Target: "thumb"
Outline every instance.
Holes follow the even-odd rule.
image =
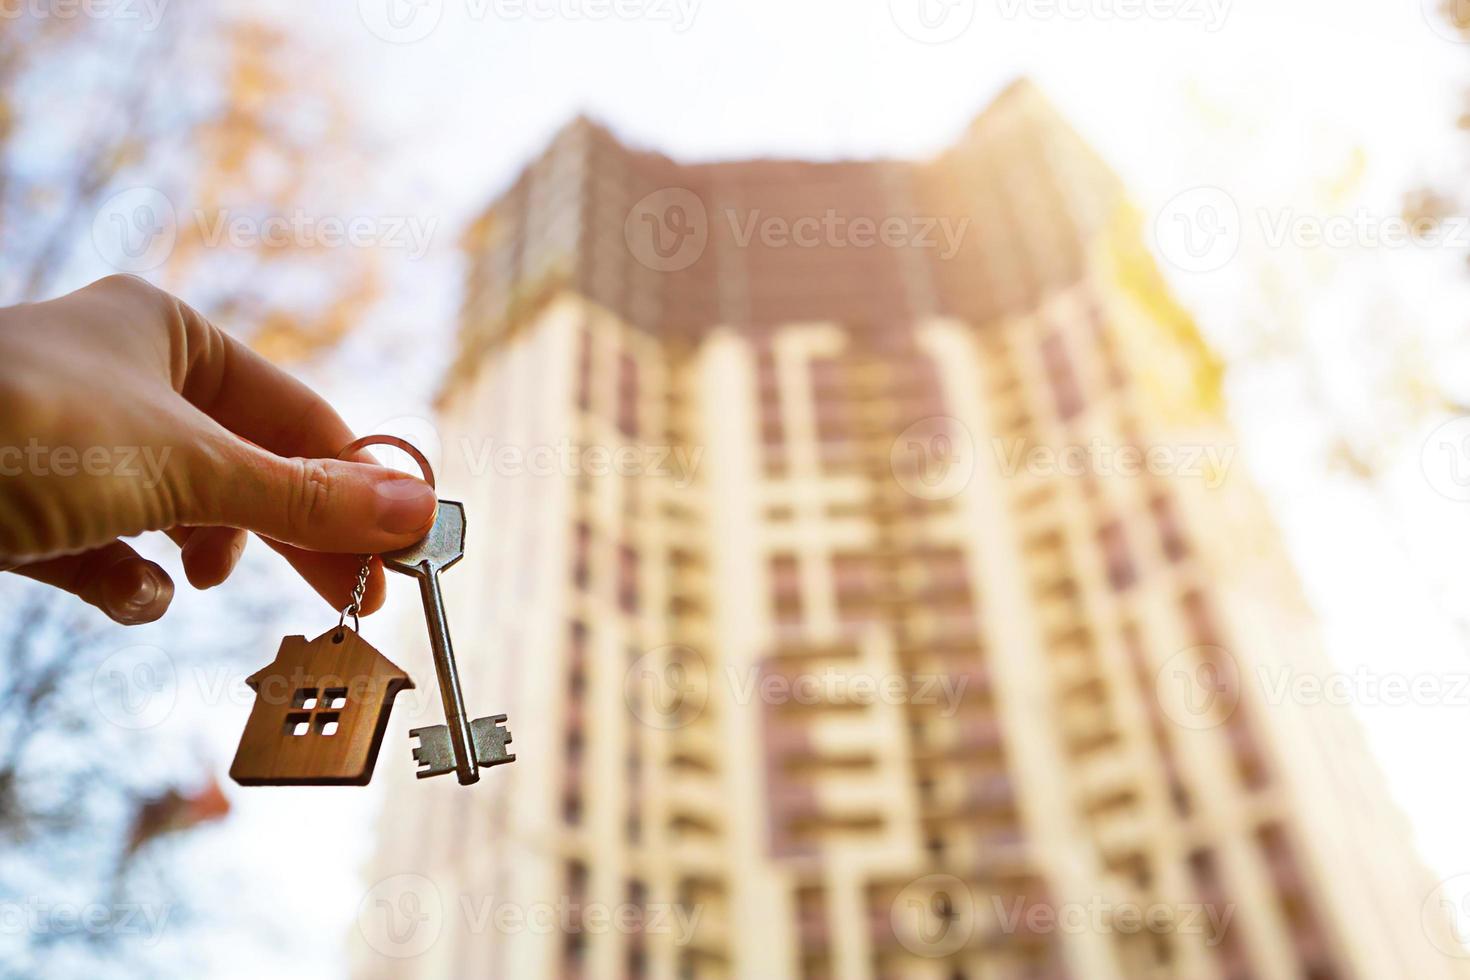
[[[216,524],[247,529],[274,540],[316,551],[374,554],[406,547],[421,539],[433,525],[437,508],[435,490],[422,480],[383,466],[346,461],[280,457],[252,445],[240,443],[231,452],[215,456],[194,482],[200,512],[185,515],[186,524]]]

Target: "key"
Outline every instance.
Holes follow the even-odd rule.
[[[420,779],[456,771],[459,783],[467,785],[479,780],[479,766],[492,766],[512,762],[516,757],[505,749],[512,736],[504,726],[505,714],[468,721],[439,583],[439,574],[459,561],[464,555],[465,517],[462,503],[440,500],[435,523],[425,538],[411,547],[382,556],[385,567],[418,579],[447,724],[414,729],[409,734],[420,741],[412,756],[421,765],[417,775]]]

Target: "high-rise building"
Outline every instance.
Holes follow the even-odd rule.
[[[1002,93],[953,147],[929,162],[748,162],[687,165],[628,148],[588,120],[572,122],[471,229],[460,351],[442,400],[444,491],[466,502],[474,548],[444,582],[472,708],[509,714],[518,761],[464,790],[447,778],[391,787],[358,945],[360,977],[646,978],[1036,978],[1245,980],[1466,976],[1450,926],[1350,716],[1288,682],[1327,671],[1309,613],[1267,512],[1249,482],[1221,406],[1221,369],[1164,287],[1118,181],[1028,83]]]

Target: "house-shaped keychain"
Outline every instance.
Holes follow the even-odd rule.
[[[284,637],[274,662],[246,679],[257,695],[230,770],[231,778],[243,785],[365,785],[370,781],[394,699],[400,691],[414,688],[411,678],[353,631],[341,625],[308,642],[303,635]]]

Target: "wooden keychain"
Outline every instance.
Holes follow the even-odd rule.
[[[371,779],[394,700],[400,691],[415,688],[410,677],[360,636],[360,613],[371,566],[371,555],[363,557],[350,602],[342,611],[337,626],[309,641],[302,634],[283,638],[274,661],[246,679],[257,695],[229,772],[240,785],[366,785]],[[346,447],[338,457],[343,459],[369,445],[389,445],[400,449],[415,458],[431,488],[435,481],[427,460],[410,444],[394,436],[369,436]]]

